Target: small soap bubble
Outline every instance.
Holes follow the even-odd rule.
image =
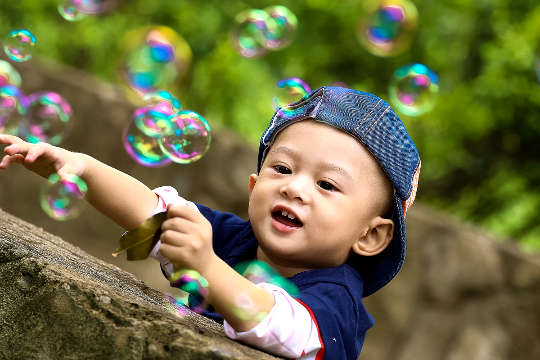
[[[54,173],[48,178],[48,182],[43,187],[41,192],[40,203],[43,210],[52,218],[59,221],[64,221],[72,219],[80,215],[86,204],[84,197],[87,191],[87,184],[75,174],[69,174],[61,178],[58,174]]]
[[[258,311],[253,300],[248,294],[243,293],[239,293],[234,296],[233,304],[230,309],[234,316],[241,320],[246,321],[262,321],[269,313]]]
[[[0,133],[4,133],[14,135],[19,135],[20,130],[23,118],[26,114],[28,109],[28,100],[26,96],[18,87],[11,85],[0,87]]]
[[[179,317],[183,317],[189,313],[189,311],[186,305],[188,300],[187,296],[185,299],[180,297],[176,297],[171,294],[165,294],[165,301],[163,305],[167,311]]]
[[[36,39],[34,35],[28,30],[24,29],[16,29],[18,30],[13,30],[9,33],[7,38],[4,42],[4,50],[8,57],[12,60],[18,62],[23,62],[29,60],[32,56],[32,52],[34,47],[36,43]]]
[[[242,262],[233,267],[237,272],[245,277],[252,282],[256,284],[264,282],[265,283],[269,283],[280,287],[286,291],[292,296],[298,295],[299,291],[295,284],[283,277],[275,270],[271,266],[264,262],[259,260],[253,260],[251,261]]]
[[[277,34],[277,24],[272,19],[266,11],[258,9],[250,9],[241,12],[236,16],[231,34],[232,42],[238,53],[244,57],[249,58],[259,57],[267,52],[265,45],[267,34]]]
[[[170,120],[170,116],[180,111],[181,106],[180,101],[167,91],[162,90],[146,94],[143,98],[144,104],[145,105],[136,109],[134,115],[134,120],[139,129],[148,136],[155,137],[172,134],[173,130],[173,125]]]
[[[120,69],[122,78],[130,89],[140,96],[161,89],[167,89],[173,87],[188,72],[192,55],[190,46],[175,30],[165,26],[153,26],[134,30],[126,34],[123,41],[124,61]]]
[[[358,37],[363,46],[371,53],[376,56],[387,57],[398,55],[404,51],[409,47],[415,31],[418,17],[416,8],[414,4],[407,0],[384,0],[379,3],[377,8],[360,21],[357,32]]]
[[[208,293],[208,282],[199,272],[190,269],[176,271],[169,277],[170,285],[188,293],[189,295],[187,303],[185,306],[189,307],[193,312],[202,313],[206,307],[206,297]]]
[[[80,11],[74,3],[75,0],[64,0],[56,7],[61,17],[67,21],[72,22],[81,20],[87,16]]]
[[[267,49],[274,50],[282,49],[291,43],[295,35],[298,23],[296,16],[285,6],[278,5],[265,8],[264,10],[274,22],[275,26],[268,27],[268,31],[264,32],[265,42],[264,44]]]
[[[8,85],[12,85],[20,88],[21,82],[21,77],[19,73],[9,62],[0,59],[0,87]]]
[[[391,102],[398,111],[410,116],[419,116],[431,110],[435,104],[439,88],[439,80],[437,74],[423,64],[417,63],[403,66],[396,70],[391,80],[389,87],[389,97]]]
[[[71,123],[72,109],[68,102],[60,95],[54,92],[47,91],[28,95],[28,110],[26,114],[25,120],[22,125],[23,129],[22,134],[28,142],[34,143],[41,142],[46,142],[55,145],[60,144],[68,132],[71,128]]]
[[[123,144],[126,151],[137,163],[146,167],[162,167],[171,164],[172,162],[163,152],[159,145],[158,138],[148,136],[140,130],[133,120],[126,125],[123,132]]]
[[[70,0],[79,12],[86,14],[93,15],[98,14],[102,14],[107,12],[116,6],[118,0]]]
[[[275,111],[279,108],[296,102],[300,100],[310,93],[311,89],[308,84],[301,79],[296,77],[289,78],[283,79],[277,82],[277,94],[273,98],[273,104]]]
[[[200,115],[193,111],[185,110],[173,115],[170,119],[174,127],[172,135],[166,135],[159,138],[159,144],[161,149],[170,159],[176,163],[185,164],[194,162],[201,158],[207,151],[211,142],[211,132],[208,122]]]

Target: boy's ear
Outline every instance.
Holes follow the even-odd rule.
[[[370,225],[366,232],[359,237],[352,246],[352,251],[358,255],[367,256],[377,255],[385,249],[393,238],[394,228],[394,222],[390,219],[377,216],[370,223]]]
[[[250,196],[257,180],[258,176],[257,174],[253,173],[249,176],[249,188],[248,190]]]

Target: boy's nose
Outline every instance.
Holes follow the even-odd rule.
[[[280,188],[280,194],[285,197],[289,199],[297,199],[304,203],[309,201],[310,197],[308,193],[308,180],[300,177],[295,177],[297,178],[292,178]]]

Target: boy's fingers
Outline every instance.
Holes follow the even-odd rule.
[[[34,146],[30,147],[30,148],[27,153],[25,160],[28,162],[32,162],[44,153],[47,149],[46,150],[46,145],[42,143],[39,143]]]
[[[163,222],[161,228],[163,232],[169,230],[185,233],[192,227],[192,222],[189,220],[185,218],[179,217],[172,217],[174,218],[169,218]]]
[[[191,221],[196,221],[200,213],[195,209],[191,207],[188,203],[177,205],[169,205],[167,208],[167,214],[168,218],[177,217],[181,217]]]
[[[3,144],[11,144],[21,142],[23,140],[15,136],[6,134],[0,134],[0,143]]]
[[[22,155],[18,154],[14,155],[5,155],[0,163],[0,169],[6,169],[9,167],[10,163],[22,163],[24,159],[24,157]]]

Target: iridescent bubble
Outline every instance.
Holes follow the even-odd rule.
[[[24,29],[16,29],[18,30],[13,30],[9,33],[7,38],[4,43],[4,51],[12,61],[23,62],[29,60],[32,56],[32,52],[34,47],[36,43],[36,39],[32,33],[28,30]]]
[[[311,89],[308,84],[301,79],[296,77],[289,78],[283,79],[277,82],[277,94],[273,98],[273,105],[275,110],[286,105],[294,103],[300,100],[311,92]]]
[[[12,85],[20,88],[21,82],[21,77],[17,70],[8,62],[0,59],[0,87],[8,85]]]
[[[19,135],[20,128],[22,124],[22,120],[27,112],[28,104],[28,100],[27,98],[18,87],[11,85],[0,87],[0,133],[5,133],[13,135]]]
[[[62,18],[66,20],[71,22],[78,21],[86,17],[86,15],[78,10],[78,9],[74,4],[74,0],[63,0],[57,7],[57,9]]]
[[[264,262],[259,260],[254,260],[252,261],[248,261],[237,264],[234,268],[237,272],[245,277],[252,282],[256,284],[263,282],[273,284],[280,287],[286,291],[292,296],[298,295],[299,291],[295,284],[283,277],[275,270],[271,266]]]
[[[122,77],[130,89],[134,90],[137,95],[142,95],[162,89],[172,89],[187,72],[192,58],[190,46],[182,37],[171,28],[164,26],[155,26],[137,29],[127,33],[124,39],[125,62],[121,66]]]
[[[269,27],[267,31],[264,34],[265,40],[264,45],[267,49],[274,50],[282,49],[291,43],[296,32],[298,22],[296,16],[287,7],[278,5],[265,8],[264,11],[268,14],[275,24],[275,26]]]
[[[159,145],[158,138],[149,137],[139,129],[134,120],[128,123],[124,129],[123,136],[123,145],[128,154],[138,163],[147,167],[162,167],[171,164],[172,162],[162,151]]]
[[[189,312],[186,305],[188,300],[182,298],[176,297],[170,294],[165,294],[165,298],[164,307],[171,313],[177,316],[182,317],[188,314]]]
[[[239,293],[234,296],[233,303],[229,310],[233,313],[235,317],[244,321],[262,321],[269,313],[258,311],[252,298],[247,294],[243,293]]]
[[[158,137],[164,135],[170,135],[173,131],[173,125],[170,120],[170,116],[180,111],[181,104],[173,95],[166,91],[162,90],[160,91],[150,93],[144,96],[143,99],[145,105],[136,109],[134,115],[134,120],[139,129],[148,136],[153,137]]]
[[[56,220],[63,221],[75,218],[79,215],[86,205],[84,198],[87,191],[87,184],[75,174],[69,174],[61,178],[54,172],[49,178],[47,183],[43,187],[41,192],[40,203],[43,210],[52,218]]]
[[[206,306],[206,297],[208,293],[208,282],[198,271],[188,269],[186,270],[179,270],[170,275],[169,279],[171,286],[181,289],[189,294],[187,306],[193,311],[199,313],[203,312]]]
[[[174,126],[173,133],[159,138],[159,145],[162,151],[173,161],[177,163],[184,164],[191,163],[201,158],[209,148],[211,140],[211,131],[208,123],[202,116],[195,112],[186,110],[173,115],[170,119]]]
[[[363,46],[371,53],[377,56],[386,57],[398,55],[408,48],[413,37],[416,28],[418,15],[417,10],[414,4],[407,0],[385,0],[380,3],[376,9],[368,14],[368,16],[360,21],[357,32],[358,37]]]
[[[233,45],[240,55],[247,58],[259,57],[267,52],[266,43],[266,38],[270,34],[277,34],[277,24],[266,11],[257,9],[250,9],[241,12],[236,16],[231,35]]]
[[[405,114],[411,116],[416,116],[421,115],[431,110],[435,104],[439,87],[439,80],[437,74],[423,64],[417,63],[400,67],[394,74],[389,85],[389,96],[390,100],[396,109]]]
[[[22,125],[22,134],[28,142],[34,143],[41,142],[46,142],[55,145],[60,144],[68,132],[71,128],[71,123],[72,109],[68,102],[60,95],[54,92],[47,91],[28,95],[28,110],[25,117],[25,120]]]

